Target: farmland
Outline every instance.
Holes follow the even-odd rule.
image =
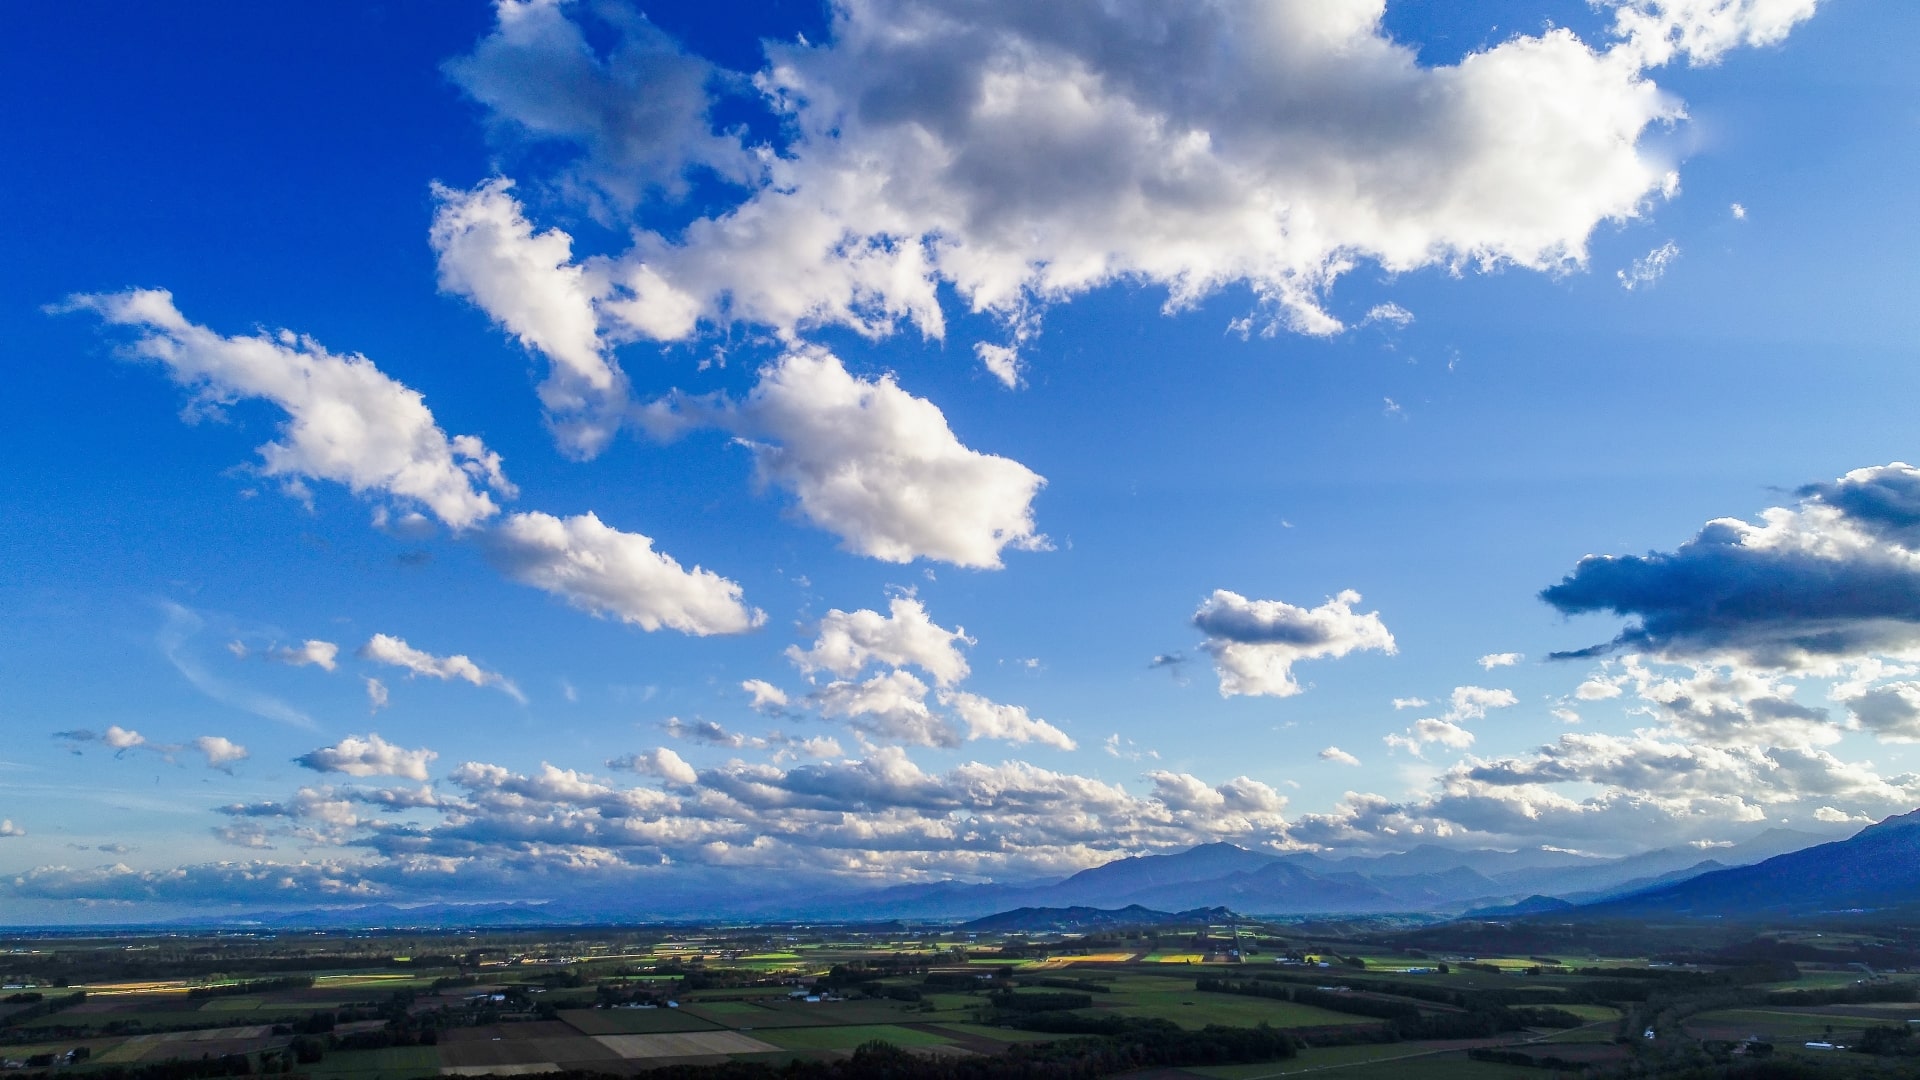
[[[1769,1056],[1834,1076],[1871,1075],[1879,1059],[1804,1048],[1809,1041],[1851,1045],[1920,1018],[1920,988],[1905,974],[1864,975],[1843,965],[1741,965],[1588,955],[1472,955],[1405,945],[1405,936],[1326,937],[1296,926],[1220,926],[1072,934],[990,934],[888,927],[674,928],[409,934],[398,932],[38,937],[8,942],[9,988],[0,1009],[0,1058],[25,1075],[64,1073],[101,1080],[167,1080],[262,1073],[340,1080],[567,1073],[613,1076],[717,1065],[839,1077],[902,1069],[1024,1069],[1035,1075],[1093,1075],[1145,1064],[1225,1080],[1331,1071],[1346,1080],[1393,1076],[1452,1077],[1662,1075],[1648,1065],[1737,1068],[1739,1057]]]

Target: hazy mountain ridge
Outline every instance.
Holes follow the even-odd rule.
[[[1680,896],[1672,891],[1695,879],[1819,846],[1816,835],[1773,829],[1733,846],[1720,848],[1675,847],[1610,859],[1546,848],[1511,851],[1449,849],[1427,843],[1399,853],[1334,858],[1315,853],[1270,854],[1220,842],[1172,854],[1127,857],[1086,869],[1058,881],[1011,883],[924,882],[853,891],[814,879],[788,881],[770,890],[764,880],[706,881],[710,891],[606,893],[542,903],[446,904],[405,907],[382,905],[324,910],[198,916],[172,925],[349,926],[490,926],[664,922],[698,920],[814,921],[969,920],[1021,909],[1141,910],[1151,915],[1224,907],[1250,915],[1371,914],[1399,912],[1476,913],[1481,917],[1515,917],[1529,913],[1512,909],[1542,897],[1586,909],[1654,896]]]
[[[1717,869],[1681,880],[1580,907],[1576,913],[1583,918],[1642,918],[1668,916],[1697,918],[1794,917],[1831,912],[1920,906],[1920,809],[1867,827],[1849,838],[1780,854],[1750,865]]]

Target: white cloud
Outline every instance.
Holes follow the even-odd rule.
[[[1345,590],[1317,608],[1307,609],[1279,601],[1251,600],[1229,590],[1216,590],[1200,607],[1193,618],[1194,625],[1207,635],[1201,647],[1213,657],[1223,697],[1242,695],[1290,696],[1302,692],[1290,669],[1299,660],[1342,657],[1357,650],[1379,650],[1391,654],[1397,652],[1393,638],[1376,613],[1355,614],[1351,607],[1362,599],[1358,592]]]
[[[1385,323],[1404,328],[1415,321],[1413,313],[1396,303],[1390,301],[1376,305],[1368,310],[1361,321],[1361,326],[1377,323]]]
[[[1735,202],[1730,204],[1729,210],[1733,218],[1737,220],[1745,220],[1748,214],[1747,208],[1739,202]]]
[[[830,684],[813,694],[811,699],[824,717],[845,719],[859,731],[896,743],[915,746],[958,747],[963,740],[950,721],[932,712],[925,700],[930,688],[909,672],[895,670],[861,682],[839,681]]]
[[[1420,697],[1392,698],[1392,707],[1397,711],[1412,708],[1423,708],[1430,704],[1428,700]]]
[[[448,61],[444,70],[461,88],[491,111],[495,124],[524,138],[569,140],[589,149],[585,161],[568,180],[569,186],[591,185],[619,206],[630,206],[650,189],[683,191],[686,171],[696,166],[736,180],[750,176],[753,159],[735,140],[713,134],[707,118],[709,85],[719,78],[711,64],[684,54],[643,16],[616,5],[566,5],[556,0],[497,0],[495,29],[467,56]],[[604,57],[597,55],[580,26],[567,17],[568,12],[595,17],[617,34],[619,45]]]
[[[1075,741],[1062,731],[1045,721],[1031,717],[1025,707],[999,704],[967,691],[941,694],[941,703],[951,709],[966,727],[968,740],[987,738],[1017,743],[1035,742],[1069,751],[1077,749]]]
[[[1017,388],[1020,383],[1021,359],[1016,348],[985,342],[977,342],[974,346],[974,352],[991,374],[1009,389]]]
[[[443,680],[462,680],[475,686],[497,688],[524,704],[526,700],[513,682],[497,672],[485,670],[463,654],[437,656],[411,646],[402,639],[384,634],[375,634],[359,652],[363,658],[407,670],[412,675],[421,675]]]
[[[571,605],[597,615],[611,616],[649,631],[665,627],[696,635],[742,633],[762,624],[765,614],[742,603],[739,584],[696,566],[689,572],[670,556],[654,550],[650,537],[613,529],[591,513],[564,518],[536,512],[511,515],[492,534],[492,554],[509,577],[566,599]]]
[[[607,762],[608,767],[658,777],[674,784],[691,785],[697,782],[698,776],[696,771],[671,748],[661,747],[653,751],[631,754]]]
[[[11,818],[0,818],[0,837],[18,837],[27,835],[27,830],[15,824]]]
[[[1328,746],[1318,753],[1318,757],[1322,760],[1350,766],[1358,766],[1362,763],[1356,756],[1335,746]]]
[[[1490,709],[1510,707],[1517,704],[1518,699],[1510,689],[1492,689],[1475,686],[1461,686],[1453,689],[1450,695],[1450,707],[1445,719],[1453,721],[1483,718]]]
[[[1618,680],[1602,677],[1594,677],[1584,681],[1577,686],[1574,692],[1576,698],[1583,701],[1599,701],[1620,697],[1624,691]]]
[[[1859,726],[1885,742],[1920,742],[1920,683],[1903,680],[1866,690],[1844,700]]]
[[[121,750],[136,748],[147,744],[146,738],[136,731],[121,728],[117,725],[110,725],[100,737],[100,741],[112,749]]]
[[[873,662],[895,667],[916,666],[931,675],[939,686],[949,687],[968,676],[969,666],[960,646],[974,644],[961,627],[950,630],[935,625],[918,599],[901,595],[891,600],[887,616],[866,608],[850,612],[832,608],[819,624],[816,639],[809,650],[790,645],[785,654],[803,672],[827,671],[842,678],[852,678]]]
[[[1607,0],[1615,9],[1615,33],[1628,41],[1626,47],[1649,66],[1663,64],[1679,54],[1685,54],[1693,65],[1711,65],[1735,47],[1775,45],[1785,40],[1794,26],[1812,16],[1820,0]]]
[[[1388,746],[1402,748],[1418,756],[1426,744],[1437,743],[1452,749],[1464,749],[1472,745],[1475,738],[1472,733],[1450,720],[1435,718],[1423,718],[1418,720],[1402,734],[1389,734],[1382,739]]]
[[[365,677],[365,688],[369,703],[369,714],[375,713],[388,706],[390,699],[390,692],[386,685],[378,678]]]
[[[1513,652],[1486,654],[1478,659],[1478,663],[1485,670],[1491,670],[1498,667],[1504,667],[1518,665],[1524,658],[1524,654]]]
[[[556,426],[563,446],[576,456],[593,457],[617,431],[628,400],[627,381],[601,342],[594,302],[605,288],[571,260],[571,237],[555,228],[536,234],[510,192],[512,181],[497,177],[470,191],[456,191],[435,183],[433,191],[438,207],[429,238],[438,257],[440,289],[470,299],[527,348],[548,357],[552,369],[538,391],[542,402]]]
[[[779,710],[789,704],[789,697],[785,691],[764,680],[756,679],[747,679],[740,684],[741,688],[749,693],[751,697],[750,707],[757,711]]]
[[[1108,755],[1126,760],[1139,761],[1144,759],[1159,760],[1161,756],[1158,751],[1141,749],[1133,739],[1124,739],[1118,732],[1109,735],[1101,746]]]
[[[65,310],[91,310],[110,324],[139,328],[144,334],[129,347],[131,355],[163,364],[175,381],[194,391],[188,417],[216,413],[221,406],[252,397],[272,402],[287,413],[280,440],[260,446],[261,472],[297,486],[303,478],[341,482],[355,493],[423,504],[451,529],[469,529],[497,513],[498,507],[483,486],[508,499],[518,494],[502,473],[500,459],[474,436],[446,436],[418,393],[382,373],[365,356],[332,354],[316,342],[284,330],[247,337],[224,337],[186,320],[165,290],[133,290],[121,293],[72,297]]]
[[[425,748],[410,750],[388,743],[375,732],[363,737],[350,735],[334,746],[320,748],[294,759],[297,764],[318,772],[336,772],[357,777],[389,775],[425,782],[428,778],[428,765],[439,756],[435,751]]]
[[[956,437],[939,407],[900,388],[891,373],[870,379],[853,376],[836,356],[815,347],[796,348],[760,370],[758,381],[744,400],[737,403],[679,396],[651,404],[641,421],[662,438],[708,423],[726,428],[752,450],[759,480],[790,492],[809,521],[841,538],[847,551],[898,564],[922,557],[967,567],[998,568],[1003,548],[1044,549],[1047,539],[1035,531],[1031,504],[1045,480],[1019,462],[969,449]]]
[[[210,768],[222,768],[247,759],[250,755],[245,747],[221,736],[200,736],[192,740],[191,746],[205,757],[207,764]]]
[[[764,736],[752,736],[729,730],[714,721],[698,720],[690,723],[671,716],[663,725],[670,736],[734,749],[771,750],[776,762],[795,756],[830,758],[843,756],[843,749],[836,739],[825,736],[796,738],[775,730]]]
[[[1669,240],[1634,262],[1629,269],[1616,271],[1616,276],[1623,288],[1631,291],[1641,287],[1650,288],[1661,279],[1681,253],[1677,244]]]
[[[1341,328],[1322,301],[1335,280],[1365,259],[1395,273],[1427,266],[1580,267],[1594,227],[1637,217],[1674,183],[1663,154],[1640,146],[1646,129],[1684,114],[1644,73],[1681,52],[1705,64],[1734,46],[1774,43],[1813,8],[1812,0],[1634,0],[1616,7],[1617,46],[1598,50],[1564,29],[1508,37],[1449,66],[1427,66],[1383,30],[1379,0],[1274,5],[1245,0],[1164,10],[1081,2],[1050,4],[1046,19],[1014,1],[866,0],[838,6],[825,41],[770,44],[754,85],[791,134],[782,147],[755,150],[713,134],[701,92],[714,73],[636,17],[611,18],[604,58],[565,16],[585,9],[535,2],[502,4],[498,30],[449,70],[506,125],[532,141],[570,143],[579,154],[558,185],[621,207],[651,189],[671,201],[689,171],[713,170],[745,188],[739,201],[669,236],[640,229],[633,249],[606,266],[617,292],[601,304],[602,325],[669,341],[735,321],[785,333],[835,323],[874,337],[907,320],[932,337],[945,332],[937,289],[950,283],[968,305],[1029,328],[1039,306],[1118,280],[1164,285],[1175,308],[1235,282],[1249,284],[1280,324],[1319,335]]]
[[[321,640],[308,640],[297,646],[272,648],[265,655],[276,661],[293,666],[316,666],[328,672],[336,671],[339,648],[337,644]]]

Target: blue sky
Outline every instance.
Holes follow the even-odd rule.
[[[1047,19],[1013,5],[507,3],[492,5],[42,6],[5,44],[8,250],[0,281],[12,391],[1,397],[0,634],[0,894],[26,918],[102,918],[138,908],[553,895],[558,888],[775,869],[861,881],[1037,876],[1209,840],[1342,851],[1546,844],[1599,853],[1732,841],[1771,825],[1836,832],[1920,802],[1920,619],[1910,434],[1915,385],[1915,15],[1892,1],[1406,4],[1061,6]]]

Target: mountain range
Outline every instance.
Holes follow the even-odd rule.
[[[1637,910],[1686,912],[1715,902],[1699,883],[1748,881],[1728,874],[1775,864],[1837,847],[1812,834],[1772,828],[1736,845],[1709,848],[1671,847],[1620,858],[1601,858],[1555,849],[1465,850],[1426,843],[1398,853],[1338,858],[1309,852],[1265,853],[1226,843],[1204,844],[1179,853],[1121,858],[1054,881],[1003,883],[930,882],[859,891],[798,878],[778,884],[705,882],[706,887],[676,894],[653,890],[571,897],[540,904],[438,904],[419,907],[373,906],[312,911],[200,916],[174,925],[345,926],[494,926],[705,921],[962,921],[1022,909],[1140,909],[1152,915],[1221,907],[1255,916],[1411,913],[1515,918],[1565,906],[1627,914]],[[1773,896],[1799,895],[1759,883],[1751,885],[1756,903]],[[1852,843],[1905,819],[1891,819],[1842,844]],[[1789,862],[1787,874],[1802,872],[1802,863]]]
[[[1807,847],[1744,866],[1723,868],[1583,906],[1570,913],[1585,918],[1783,918],[1895,908],[1920,909],[1920,809],[1867,827],[1848,839]]]

